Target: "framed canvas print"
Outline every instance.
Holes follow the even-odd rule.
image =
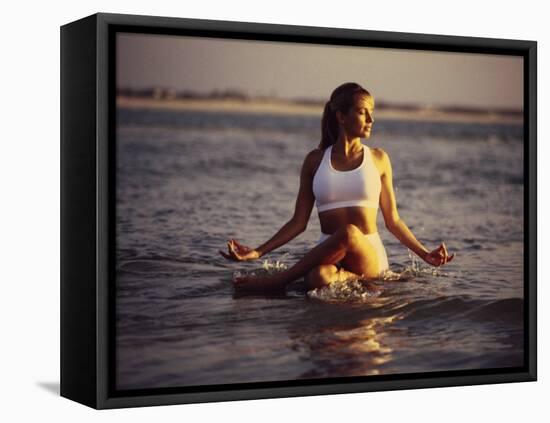
[[[527,41],[109,14],[97,14],[61,27],[61,395],[95,408],[106,408],[526,381],[536,381],[536,41]]]

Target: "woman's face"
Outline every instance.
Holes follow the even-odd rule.
[[[357,97],[356,95],[354,104],[346,115],[342,115],[342,120],[340,121],[348,137],[352,138],[356,137],[363,138],[369,138],[371,134],[372,126],[374,122],[373,116],[374,108],[374,98],[362,95]]]

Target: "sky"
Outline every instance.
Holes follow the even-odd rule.
[[[198,37],[119,33],[117,37],[117,87],[125,88],[166,87],[178,90],[191,90],[206,94],[214,90],[236,89],[252,96],[273,96],[290,99],[295,98],[328,99],[333,89],[345,82],[357,82],[374,95],[376,101],[389,103],[431,106],[446,106],[504,108],[522,109],[523,103],[523,57],[512,56],[341,46],[295,43],[222,39]]]

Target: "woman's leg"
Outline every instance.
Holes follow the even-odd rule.
[[[290,282],[306,275],[313,269],[321,265],[332,265],[341,262],[344,269],[365,278],[376,278],[378,274],[378,261],[376,252],[371,244],[365,239],[364,235],[357,226],[349,224],[340,229],[310,251],[300,260],[287,270],[270,276],[263,277],[245,276],[234,280],[235,287],[239,288],[259,290],[272,289],[282,289]]]

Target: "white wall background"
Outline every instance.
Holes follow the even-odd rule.
[[[243,0],[185,2],[128,0],[118,1],[78,1],[4,3],[1,42],[2,123],[0,165],[1,209],[0,254],[2,267],[0,320],[2,340],[0,352],[1,398],[0,417],[1,421],[133,421],[198,421],[273,422],[303,420],[326,422],[359,421],[392,421],[459,422],[482,420],[508,422],[531,418],[541,421],[548,417],[548,371],[545,355],[548,350],[548,326],[549,319],[545,260],[550,251],[544,240],[550,237],[550,230],[543,218],[549,211],[549,199],[544,186],[550,179],[548,135],[550,55],[547,16],[542,2],[527,0],[521,2],[464,0],[451,3],[434,0],[371,2],[367,1],[305,2],[286,0],[250,3]],[[59,26],[98,11],[106,12],[301,25],[533,40],[539,42],[539,124],[538,128],[539,172],[539,382],[528,383],[267,400],[144,408],[97,412],[58,396],[59,372]]]

